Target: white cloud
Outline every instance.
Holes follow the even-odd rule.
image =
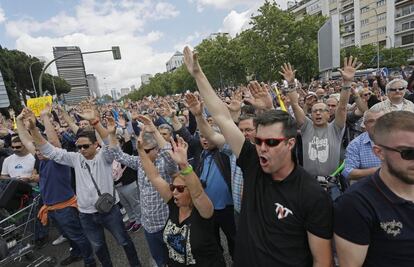
[[[248,28],[251,14],[251,11],[249,10],[239,13],[233,10],[224,18],[223,23],[223,28],[218,31],[222,32],[226,32],[230,33],[233,37],[237,34]]]
[[[232,9],[236,7],[241,6],[251,9],[253,7],[258,7],[264,3],[266,1],[262,0],[187,0],[191,3],[196,3],[198,12],[202,12],[206,6],[211,6],[218,9]],[[282,9],[286,9],[287,5],[287,0],[276,0],[276,1]]]
[[[0,6],[0,24],[4,22],[6,19],[4,11]]]
[[[190,46],[194,46],[201,41],[202,38],[207,36],[207,33],[201,33],[197,31],[195,33],[188,36],[185,39],[174,45],[174,49],[177,51],[178,51],[182,52],[185,46],[190,45]]]
[[[111,53],[104,53],[84,55],[85,68],[87,73],[93,73],[98,79],[101,90],[107,89],[127,87],[134,84],[139,86],[141,74],[161,72],[165,71],[165,63],[174,52],[172,50],[165,53],[158,53],[150,46],[162,38],[163,32],[155,31],[144,34],[146,25],[151,21],[172,18],[178,16],[179,12],[173,5],[160,1],[143,0],[139,2],[131,0],[113,1],[108,1],[96,3],[92,0],[84,0],[75,9],[75,14],[71,16],[63,12],[56,15],[44,21],[38,21],[32,18],[22,18],[12,21],[8,20],[5,24],[7,34],[16,39],[16,49],[24,51],[33,56],[44,56],[50,60],[53,59],[53,46],[79,46],[83,52],[109,49],[113,46],[120,46],[122,59],[118,61],[114,61]]]

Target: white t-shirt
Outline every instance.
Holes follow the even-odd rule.
[[[34,167],[35,163],[35,159],[33,155],[29,153],[25,156],[21,157],[14,154],[8,157],[4,160],[1,175],[7,175],[11,177],[12,178],[26,178],[31,177]]]

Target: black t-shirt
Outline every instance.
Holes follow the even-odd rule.
[[[339,236],[353,243],[361,245],[369,245],[368,251],[363,266],[369,266],[376,267],[387,266],[410,267],[414,266],[414,203],[399,197],[386,186],[381,179],[378,170],[374,176],[367,177],[350,187],[344,195],[337,199],[334,208],[334,232]]]
[[[332,238],[332,203],[330,198],[311,175],[306,172],[302,167],[296,166],[289,176],[282,181],[274,181],[270,175],[263,172],[260,166],[255,146],[246,141],[243,146],[237,162],[244,174],[244,184],[242,206],[239,223],[234,261],[236,266],[312,266],[313,260],[308,242],[307,231],[321,238],[328,239]]]
[[[207,219],[202,218],[196,208],[193,208],[191,215],[180,224],[179,221],[179,209],[174,202],[172,197],[168,203],[169,211],[169,216],[163,233],[163,237],[168,249],[169,257],[168,266],[184,266],[189,265],[193,266],[220,267],[226,267],[225,262],[215,234],[213,218]]]

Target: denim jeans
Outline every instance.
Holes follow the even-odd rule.
[[[134,267],[141,266],[134,244],[125,229],[121,214],[118,206],[114,205],[110,212],[106,213],[94,213],[90,214],[84,213],[80,213],[80,220],[83,228],[95,252],[103,267],[109,267],[113,266],[105,239],[104,228],[106,228],[114,237],[119,245],[122,246],[126,254],[129,264]]]
[[[48,216],[50,220],[54,220],[61,233],[68,239],[72,248],[71,255],[77,257],[82,256],[85,264],[90,264],[95,263],[95,259],[93,253],[92,247],[83,230],[79,218],[79,214],[76,208],[72,207],[66,207],[66,208],[48,212]]]
[[[167,263],[168,257],[168,251],[166,245],[163,240],[163,230],[154,233],[150,233],[145,230],[144,232],[146,237],[151,254],[153,258],[157,264],[158,267],[162,267],[163,266]]]
[[[133,182],[127,185],[123,185],[116,187],[116,189],[120,198],[120,201],[123,207],[124,207],[127,214],[130,222],[135,222],[140,225],[141,219],[141,210],[139,196],[139,192],[137,182]]]

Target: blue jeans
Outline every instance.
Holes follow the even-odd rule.
[[[83,230],[79,218],[79,214],[76,208],[72,207],[66,207],[66,208],[48,212],[48,217],[56,222],[56,224],[60,231],[65,237],[69,239],[70,244],[72,248],[71,255],[77,257],[82,256],[85,264],[90,264],[95,263],[92,247]]]
[[[105,239],[104,228],[106,228],[114,237],[119,245],[122,246],[126,254],[129,264],[134,267],[141,266],[134,244],[125,229],[121,214],[118,206],[114,205],[110,212],[106,213],[94,213],[90,214],[84,213],[80,213],[80,220],[83,228],[95,252],[103,267],[109,267],[113,266]]]
[[[144,232],[148,243],[151,254],[153,258],[157,264],[158,267],[162,267],[163,266],[167,263],[168,257],[168,253],[166,245],[163,240],[163,230],[154,233],[150,233],[145,230]]]

